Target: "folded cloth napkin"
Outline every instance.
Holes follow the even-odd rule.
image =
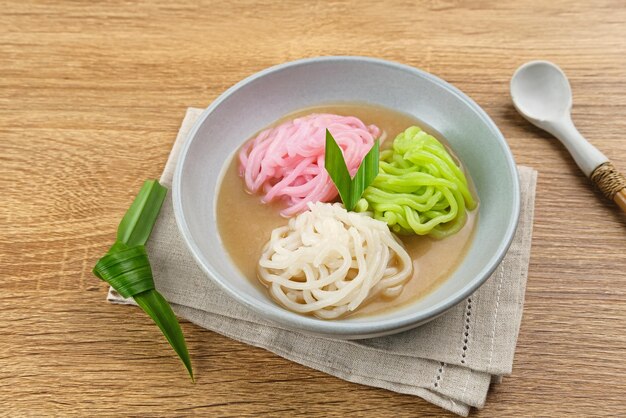
[[[347,341],[316,337],[284,329],[261,318],[255,313],[233,300],[206,276],[196,264],[181,237],[174,218],[171,194],[166,199],[147,245],[156,285],[178,315],[198,325],[251,345],[261,347],[288,359],[349,381],[418,396],[453,412],[466,416],[471,407],[483,407],[490,383],[499,383],[503,375],[510,374],[522,314],[530,251],[535,189],[537,171],[520,165],[522,211],[517,233],[505,258],[492,276],[475,293],[440,317],[418,328],[395,335],[356,341]],[[170,187],[177,158],[187,134],[203,110],[189,107],[160,180],[164,186]],[[110,290],[108,300],[115,303],[133,303]]]

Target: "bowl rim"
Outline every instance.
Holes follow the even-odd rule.
[[[292,61],[272,66],[249,76],[230,87],[212,102],[200,115],[186,137],[177,161],[172,184],[172,198],[175,217],[179,230],[196,263],[210,279],[214,281],[236,301],[245,305],[266,319],[294,330],[302,332],[344,338],[363,338],[396,333],[418,326],[435,318],[467,298],[487,280],[499,265],[510,247],[519,221],[521,197],[517,167],[511,151],[504,137],[493,121],[481,107],[462,91],[436,76],[412,66],[377,58],[358,56],[321,56]],[[355,62],[388,67],[408,72],[434,83],[455,95],[471,109],[494,134],[500,147],[504,153],[513,182],[513,203],[512,214],[504,234],[504,239],[482,269],[466,286],[434,305],[417,312],[411,312],[395,318],[356,322],[322,320],[292,313],[273,303],[261,303],[253,297],[240,293],[215,271],[209,263],[205,264],[200,255],[201,251],[193,239],[184,214],[181,193],[182,171],[191,145],[201,126],[209,115],[223,102],[242,87],[268,75],[297,67],[326,62]]]

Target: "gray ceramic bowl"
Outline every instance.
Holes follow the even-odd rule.
[[[198,264],[206,274],[233,298],[233,303],[242,303],[266,319],[287,328],[317,335],[354,339],[385,335],[410,329],[433,319],[470,295],[488,278],[502,259],[510,244],[518,221],[520,198],[517,172],[513,157],[503,136],[493,122],[479,106],[459,90],[437,77],[411,67],[382,60],[360,57],[321,57],[287,63],[264,70],[240,82],[225,92],[206,109],[189,135],[179,159],[173,183],[173,200],[176,219],[182,235]],[[292,313],[275,304],[265,292],[242,275],[233,264],[221,243],[216,224],[216,197],[223,170],[236,149],[256,132],[290,112],[313,105],[346,101],[370,103],[380,105],[412,115],[425,122],[445,136],[473,178],[481,204],[476,234],[465,260],[451,277],[432,293],[410,305],[392,312],[370,317],[327,321]]]

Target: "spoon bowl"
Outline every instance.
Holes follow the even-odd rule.
[[[566,76],[559,67],[547,61],[531,61],[519,67],[512,77],[510,87],[513,102],[518,112],[532,123],[539,122],[552,122],[561,120],[564,116],[568,116],[572,106],[572,94],[570,85]]]

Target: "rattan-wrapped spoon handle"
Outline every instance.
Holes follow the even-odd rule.
[[[592,181],[598,188],[608,199],[613,200],[626,214],[626,179],[614,166],[609,160],[596,168],[592,173],[590,177]]]

